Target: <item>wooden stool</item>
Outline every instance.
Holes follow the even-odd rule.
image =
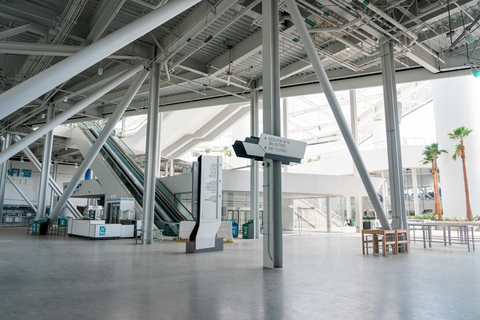
[[[382,230],[383,232],[383,247],[384,255],[385,257],[388,250],[388,245],[393,245],[394,247],[393,252],[395,253],[393,254],[398,254],[397,237],[397,235],[396,230]],[[388,240],[388,236],[391,235],[393,239],[392,240]]]
[[[395,234],[396,244],[395,246],[396,250],[396,254],[398,254],[398,246],[401,244],[405,244],[406,252],[407,254],[409,251],[408,234],[407,230],[399,229],[397,229]],[[403,240],[399,240],[399,235],[404,235],[404,239]]]

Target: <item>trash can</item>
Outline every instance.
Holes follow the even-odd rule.
[[[232,222],[232,234],[234,238],[238,238],[238,223],[235,222],[235,220],[227,220],[231,222]]]
[[[243,234],[242,234],[244,239],[254,239],[254,224],[253,220],[249,220],[247,223],[243,224]]]
[[[373,229],[372,224],[372,220],[363,220],[363,229],[366,230]]]
[[[350,218],[350,226],[355,226],[355,219],[354,218]]]
[[[35,235],[47,235],[48,231],[48,226],[49,224],[48,219],[44,218],[39,219],[41,220],[35,221],[33,222],[32,227],[32,234]]]

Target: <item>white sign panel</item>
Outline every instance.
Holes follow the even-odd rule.
[[[305,153],[307,143],[295,140],[280,137],[266,134],[261,134],[259,144],[266,154],[271,154],[280,156],[285,157],[297,158],[302,159]]]
[[[222,201],[221,197],[222,193],[222,157],[218,156],[202,156],[201,162],[200,187],[200,203],[199,228],[197,232],[196,243],[196,249],[210,248],[215,247],[215,240],[221,221],[221,209]]]

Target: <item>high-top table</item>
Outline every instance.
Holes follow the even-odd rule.
[[[475,245],[474,228],[477,226],[473,223],[469,222],[432,222],[408,222],[409,238],[415,240],[415,230],[421,229],[422,233],[424,248],[426,248],[427,240],[430,248],[432,242],[437,242],[444,243],[444,247],[445,246],[453,244],[451,243],[466,244],[469,252],[470,250],[470,244],[472,244],[473,251],[475,251]],[[432,239],[432,227],[443,227],[443,241],[435,240]],[[451,231],[451,227],[456,227],[458,232],[457,240],[452,240]],[[411,231],[413,231],[414,235],[413,237],[409,236]]]

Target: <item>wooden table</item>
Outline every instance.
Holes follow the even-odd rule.
[[[373,242],[374,253],[379,253],[378,246],[378,236],[382,236],[383,246],[383,255],[386,256],[387,250],[387,246],[391,244],[395,246],[394,253],[398,255],[397,244],[396,230],[371,229],[362,230],[362,244],[363,254],[365,254],[365,247],[368,255],[368,243]],[[391,241],[387,240],[388,235],[393,235],[393,240]],[[368,238],[369,235],[372,235],[372,241],[366,240],[366,236]],[[367,244],[367,246],[364,245]]]

